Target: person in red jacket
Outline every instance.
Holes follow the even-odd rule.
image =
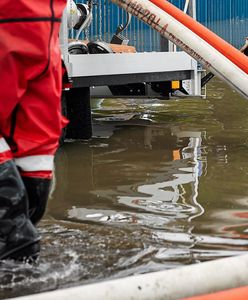
[[[39,251],[39,243],[40,237],[35,227],[44,214],[48,197],[52,176],[54,156],[59,142],[63,121],[61,114],[60,100],[62,87],[61,70],[61,57],[58,40],[60,23],[63,10],[67,0],[41,0],[37,1],[23,0],[18,1],[8,0],[0,0],[0,7],[0,260],[7,258],[20,258],[28,256],[35,256]]]

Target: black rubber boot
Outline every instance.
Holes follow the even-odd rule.
[[[0,260],[11,258],[21,260],[27,258],[37,258],[40,250],[40,246],[39,243],[40,237],[36,229],[31,222],[28,215],[28,200],[26,190],[18,171],[13,161],[11,160],[0,165]]]
[[[46,208],[50,190],[51,184],[51,179],[38,178],[30,177],[22,177],[28,195],[29,203],[29,215],[30,219],[35,226],[42,218],[45,213]]]

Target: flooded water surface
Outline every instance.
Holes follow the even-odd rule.
[[[0,299],[6,298],[131,275],[173,268],[214,259],[246,253],[248,249],[248,102],[217,80],[213,80],[209,86],[207,100],[191,98],[165,100],[151,99],[98,99],[92,101],[94,124],[94,138],[88,142],[75,142],[69,141],[59,150],[56,160],[56,178],[47,213],[39,228],[43,237],[40,261],[33,266],[7,261],[0,264]]]

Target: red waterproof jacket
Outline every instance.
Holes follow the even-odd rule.
[[[8,142],[13,156],[23,170],[36,171],[34,167],[48,170],[52,169],[52,158],[58,146],[58,140],[61,133],[62,123],[60,103],[61,99],[61,56],[59,46],[59,31],[62,14],[67,0],[0,0],[0,138],[4,138]],[[39,163],[28,166],[27,161],[31,158],[42,158],[44,163],[47,158],[47,162],[43,164],[41,168]]]

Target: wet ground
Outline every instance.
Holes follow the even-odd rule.
[[[68,142],[59,150],[56,161],[56,180],[47,213],[39,228],[43,237],[41,258],[38,263],[32,266],[9,261],[3,262],[0,266],[0,299],[120,277],[159,270],[167,269],[247,252],[248,248],[248,102],[217,80],[213,80],[208,87],[208,96],[207,100],[190,98],[169,100],[143,99],[109,99],[93,101],[94,137],[90,142]]]

